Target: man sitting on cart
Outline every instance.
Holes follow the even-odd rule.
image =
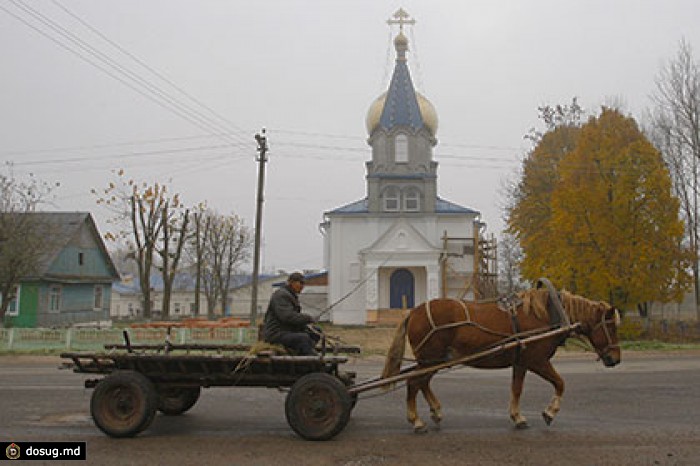
[[[263,338],[265,342],[281,345],[291,350],[298,355],[318,355],[314,348],[320,337],[317,333],[312,332],[307,326],[315,321],[310,315],[301,312],[301,307],[298,297],[304,286],[305,282],[303,274],[295,272],[289,275],[287,283],[272,294],[264,319]]]

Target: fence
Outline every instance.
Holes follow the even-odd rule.
[[[647,319],[634,316],[626,316],[623,320],[622,327],[618,330],[618,334],[622,340],[628,340],[632,341],[643,340],[652,340],[677,343],[691,343],[700,342],[700,322],[691,320]]]
[[[52,351],[96,351],[103,350],[105,344],[124,344],[123,329],[100,329],[80,328],[50,329],[10,328],[0,330],[0,351],[35,351],[39,350]],[[232,328],[171,328],[169,341],[174,344],[198,343],[203,344],[251,344],[257,340],[257,329],[241,327]],[[131,344],[153,344],[164,343],[168,337],[166,328],[131,328],[127,330]]]

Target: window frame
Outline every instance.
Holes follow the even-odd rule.
[[[6,316],[11,317],[15,317],[19,316],[20,306],[20,300],[21,284],[17,284],[15,287],[15,297],[11,300],[9,304],[6,312]],[[4,300],[4,296],[0,292],[0,304]]]
[[[53,284],[49,286],[47,309],[49,313],[60,313],[62,305],[62,293],[63,287],[60,285]]]
[[[402,198],[403,210],[407,212],[420,212],[421,206],[421,193],[417,188],[413,187],[409,187],[404,191]],[[411,201],[415,201],[415,207],[409,207],[409,202],[413,202]]]
[[[104,289],[103,285],[94,285],[93,294],[93,308],[95,311],[99,311],[103,310],[105,304],[104,297]],[[99,296],[99,302],[97,301]]]
[[[407,135],[403,134],[397,134],[394,141],[394,159],[396,163],[409,163],[409,143]]]
[[[397,186],[388,186],[384,191],[382,198],[383,210],[387,212],[399,212],[401,209],[401,193]],[[395,208],[389,208],[389,202],[395,202]]]

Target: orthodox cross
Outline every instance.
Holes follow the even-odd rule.
[[[410,15],[402,8],[401,8],[395,12],[393,16],[396,19],[391,19],[387,20],[387,24],[391,25],[398,24],[400,27],[400,32],[403,32],[403,28],[404,24],[413,25],[416,23],[415,19],[410,18]]]

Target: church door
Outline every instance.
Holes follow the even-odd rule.
[[[415,286],[413,273],[406,269],[398,269],[391,274],[390,281],[390,308],[396,309],[405,307],[410,308],[414,307],[414,296]]]

